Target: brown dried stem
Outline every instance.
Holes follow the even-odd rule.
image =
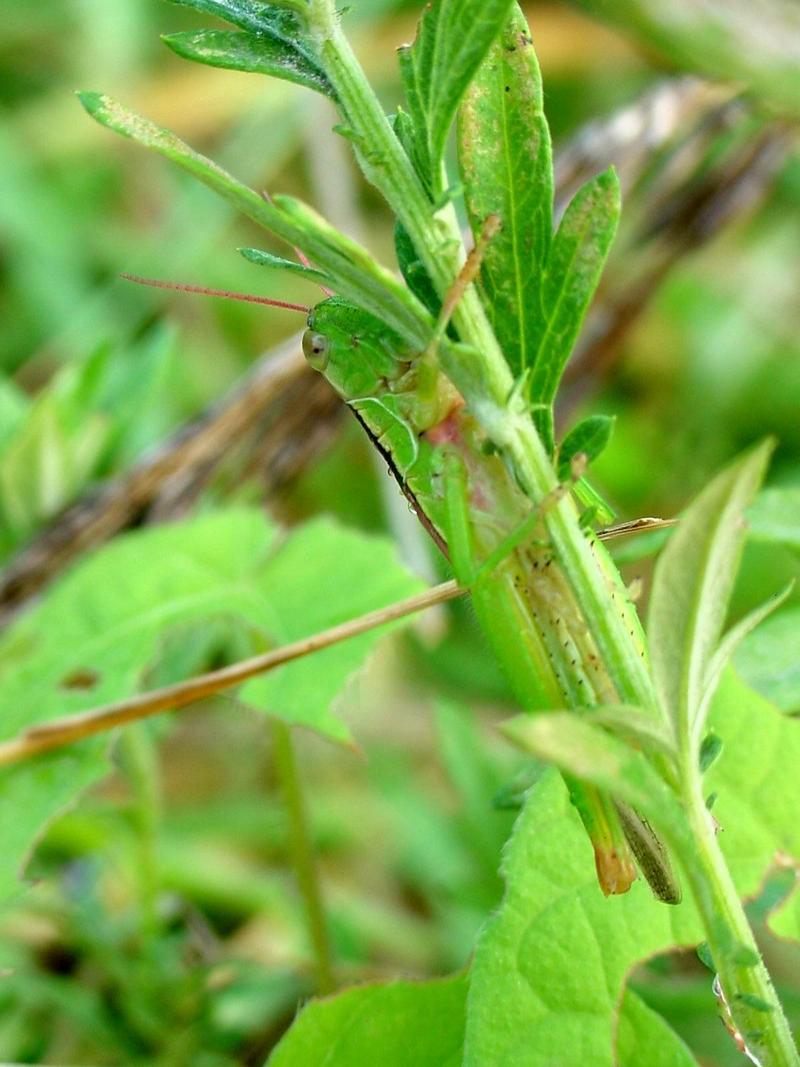
[[[450,581],[426,590],[419,594],[271,651],[157,690],[138,694],[130,698],[31,727],[19,735],[0,744],[0,766],[16,763],[98,733],[166,711],[178,709],[231,688],[251,678],[355,636],[465,594],[465,589]]]

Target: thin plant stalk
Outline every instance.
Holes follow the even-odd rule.
[[[137,850],[136,873],[143,934],[146,941],[154,938],[158,932],[157,901],[159,886],[157,835],[161,806],[156,749],[144,723],[137,723],[122,734],[121,741],[121,753],[122,765],[131,786]]]
[[[317,864],[311,837],[308,814],[290,728],[278,719],[271,719],[271,730],[274,764],[288,818],[289,834],[289,850],[299,891],[302,898],[310,943],[314,954],[317,992],[323,996],[335,990],[333,955],[323,901]]]

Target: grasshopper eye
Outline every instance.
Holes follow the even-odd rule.
[[[328,365],[330,350],[330,342],[326,336],[307,329],[302,338],[302,349],[307,360],[313,369],[323,372]]]

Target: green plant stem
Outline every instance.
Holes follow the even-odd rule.
[[[274,763],[289,821],[289,847],[295,874],[305,910],[309,936],[315,957],[317,992],[325,995],[335,989],[332,952],[308,821],[308,815],[294,749],[290,727],[274,718],[271,722]]]
[[[746,1046],[764,1067],[798,1067],[800,1060],[789,1025],[757,946],[752,930],[718,842],[713,822],[704,800],[700,774],[684,763],[682,799],[690,830],[689,854],[683,847],[686,872],[706,933],[717,976],[734,1024]],[[769,1010],[758,1010],[757,1003],[769,1006]]]
[[[137,846],[136,874],[138,883],[143,935],[148,942],[158,934],[157,900],[160,884],[158,857],[157,830],[160,819],[160,803],[156,749],[146,725],[138,723],[122,733],[120,741],[122,762],[130,783],[133,795]]]

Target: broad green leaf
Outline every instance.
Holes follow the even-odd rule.
[[[248,217],[294,246],[302,249],[317,266],[329,275],[339,294],[383,319],[392,328],[422,349],[429,341],[433,326],[431,319],[413,296],[389,271],[382,267],[358,244],[340,234],[315,212],[290,197],[277,198],[274,204],[241,183],[217,164],[193,150],[171,132],[136,114],[103,94],[83,91],[78,97],[87,112],[99,123],[161,154],[211,188]]]
[[[791,548],[800,550],[800,488],[796,487],[763,489],[748,510],[749,539],[753,541],[786,545]]]
[[[794,0],[730,0],[671,0],[670,4],[659,0],[577,0],[592,17],[604,19],[629,31],[650,45],[656,45],[671,59],[695,74],[702,72],[714,79],[728,79],[748,85],[766,100],[794,116],[798,115],[800,96],[800,12]]]
[[[800,722],[788,717],[751,689],[730,669],[724,674],[712,705],[709,727],[723,742],[721,754],[707,773],[703,786],[708,794],[718,794],[712,811],[721,828],[720,844],[727,857],[740,893],[752,896],[759,890],[767,869],[772,866],[777,852],[796,861],[800,860],[800,822],[797,818],[797,768],[800,764]]]
[[[800,646],[800,607],[791,606],[769,619],[746,638],[734,656],[735,667],[748,684],[783,711],[794,712],[800,710],[800,658],[797,653]]]
[[[627,988],[622,1005],[617,1036],[617,1062],[615,1067],[655,1067],[698,1067],[698,1062],[685,1044],[660,1015],[652,1009],[632,990]]]
[[[360,1067],[374,1059],[375,1049],[380,1049],[381,1063],[389,1067],[458,1067],[462,1064],[467,975],[418,983],[406,982],[361,986],[324,1000],[315,1000],[306,1006],[268,1060],[266,1067],[293,1067],[302,1063],[306,1067]],[[640,1067],[646,1061],[649,1067],[696,1067],[696,1060],[670,1027],[630,989],[625,994],[620,1015],[618,1041],[618,1067]]]
[[[616,230],[620,212],[619,182],[612,168],[587,182],[568,205],[552,243],[541,285],[541,313],[527,342],[527,364],[531,369],[529,392],[534,419],[545,444],[551,452],[554,448],[553,415],[552,407],[561,378],[595,291]]]
[[[525,18],[515,4],[510,19],[487,54],[470,86],[460,109],[458,123],[459,161],[472,232],[479,234],[486,218],[493,213],[500,217],[503,227],[486,248],[481,270],[489,314],[506,358],[516,377],[532,363],[533,347],[543,311],[541,290],[544,269],[552,239],[553,217],[553,174],[549,131],[543,110],[541,76]]]
[[[420,982],[399,981],[385,984],[357,986],[329,998],[311,1001],[303,1010],[269,1057],[266,1067],[360,1067],[375,1063],[389,1067],[461,1067],[467,976],[457,975],[450,978]]]
[[[227,619],[262,647],[312,633],[393,601],[418,589],[420,584],[397,564],[393,549],[386,541],[344,529],[328,520],[318,520],[281,539],[259,511],[243,509],[212,513],[189,522],[148,529],[123,536],[69,572],[0,642],[2,737],[9,737],[32,724],[128,697],[147,684],[143,674],[159,657],[170,632],[205,620]],[[43,824],[106,770],[107,738],[92,738],[32,762],[10,767],[0,773],[5,803],[0,828],[0,900],[12,891],[25,855]],[[381,634],[376,630],[360,639],[286,666],[288,674],[264,692],[246,685],[241,692],[287,721],[302,723],[335,740],[348,741],[348,729],[329,709],[332,698]]]
[[[477,946],[471,975],[464,1067],[551,1067],[555,1063],[616,1067],[624,1047],[621,1030],[618,1061],[612,1055],[619,1005],[627,975],[640,961],[678,946],[696,945],[705,937],[690,899],[673,908],[658,904],[640,881],[624,896],[605,899],[597,886],[591,848],[559,776],[551,770],[541,777],[530,792],[504,858],[505,898],[499,911],[486,925]],[[786,718],[727,671],[712,704],[709,726],[725,743],[720,756],[707,775],[707,789],[718,794],[713,813],[720,826],[719,840],[740,894],[749,896],[758,892],[776,851],[797,859],[800,855],[800,822],[796,816],[796,768],[800,759],[800,724]],[[709,1019],[716,1019],[717,1006],[709,985],[707,1007]],[[628,1061],[627,1067],[637,1067],[650,1059]]]
[[[745,538],[744,514],[759,487],[772,446],[768,442],[755,448],[720,473],[691,504],[656,564],[648,614],[648,634],[655,685],[664,710],[669,713],[679,736],[691,735],[691,742],[696,752],[703,732],[703,718],[712,660],[720,639],[728,603]]]
[[[613,431],[616,418],[602,415],[588,416],[575,425],[564,438],[559,448],[558,459],[558,469],[559,477],[562,481],[569,477],[571,460],[580,453],[585,454],[589,463],[597,458],[606,447]]]
[[[797,883],[793,892],[788,899],[769,915],[768,924],[771,931],[778,937],[800,943],[800,879],[797,879]]]
[[[336,94],[322,68],[296,48],[279,38],[245,32],[210,30],[198,30],[163,35],[162,40],[171,50],[183,58],[202,63],[209,66],[268,75],[294,82],[334,99]]]
[[[468,996],[464,1067],[549,1067],[557,1063],[611,1067],[618,1016],[626,976],[636,961],[672,946],[701,939],[699,926],[689,904],[667,907],[656,903],[641,880],[624,896],[605,898],[597,884],[591,848],[559,775],[550,770],[530,790],[504,858],[505,897],[498,913],[488,921],[476,946]]]
[[[297,529],[270,561],[268,569],[258,582],[273,609],[273,634],[280,645],[319,631],[420,591],[423,585],[399,565],[392,543],[337,526],[327,520],[318,520]],[[346,741],[350,732],[327,709],[349,678],[360,666],[383,631],[371,631],[248,682],[241,691],[242,699],[288,721],[319,730],[322,721],[324,732],[335,739]]]
[[[323,284],[330,281],[327,275],[317,269],[296,261],[286,259],[256,248],[241,248],[237,250],[245,259],[256,265],[273,269],[278,269],[302,275],[310,280]]]
[[[435,0],[422,14],[414,44],[400,49],[399,58],[403,84],[414,129],[413,160],[422,179],[435,199],[441,191],[441,166],[445,143],[461,98],[496,36],[506,21],[513,0]]]

